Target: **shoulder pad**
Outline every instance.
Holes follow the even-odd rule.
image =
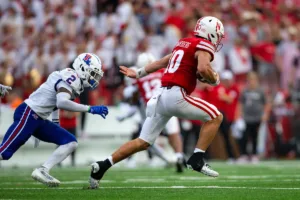
[[[212,57],[211,61],[215,60],[214,59],[215,48],[212,43],[206,40],[204,40],[200,38],[197,42],[196,47],[197,49],[208,52],[211,56]]]
[[[61,70],[60,73],[62,80],[69,85],[70,85],[73,90],[78,94],[80,94],[83,90],[83,86],[80,79],[77,74],[73,69],[67,68],[68,69]]]

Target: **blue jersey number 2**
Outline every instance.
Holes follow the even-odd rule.
[[[74,82],[76,79],[76,78],[73,74],[71,77],[66,80],[67,83],[71,85],[73,81]]]

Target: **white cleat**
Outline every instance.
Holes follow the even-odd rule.
[[[60,185],[60,181],[53,177],[43,168],[39,168],[35,169],[32,173],[32,175],[31,175],[33,179],[39,182],[48,186],[49,187],[58,187]]]
[[[90,184],[88,188],[89,189],[98,189],[99,187],[99,180],[93,179],[95,178],[90,177],[89,180],[89,184]]]
[[[193,168],[191,165],[187,164],[187,168],[196,171],[200,172],[205,175],[213,177],[218,177],[219,175],[219,173],[215,171],[206,163],[205,163],[201,169],[200,171],[198,170],[200,169],[193,169]]]
[[[89,181],[89,189],[95,189],[99,188],[99,180],[97,180],[93,178],[90,176]],[[97,173],[100,169],[100,167],[97,162],[93,163],[91,165],[92,170],[91,168],[91,173]]]
[[[213,170],[207,163],[205,163],[201,170],[201,174],[202,173],[208,176],[214,177],[218,177],[219,175],[219,173],[218,172]]]

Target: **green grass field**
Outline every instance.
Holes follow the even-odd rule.
[[[220,200],[227,199],[233,200],[234,199],[244,200],[249,199],[284,199],[288,200],[295,199],[300,200],[300,161],[271,161],[267,162],[263,162],[257,165],[228,165],[224,163],[214,162],[209,163],[220,173],[220,178],[211,178],[191,171],[187,171],[183,174],[176,174],[173,168],[167,169],[151,169],[147,168],[129,169],[124,169],[117,167],[107,173],[102,182],[101,187],[97,190],[87,190],[83,189],[87,184],[89,168],[57,168],[52,171],[52,175],[58,178],[62,183],[59,188],[49,188],[32,180],[30,176],[32,170],[28,168],[11,169],[7,168],[0,168],[0,199],[58,199],[62,200],[67,199],[102,199],[107,199],[111,200],[118,199],[139,199],[148,200],[152,199],[173,200],[178,199],[182,200],[187,199],[216,199]]]

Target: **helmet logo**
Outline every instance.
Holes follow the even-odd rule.
[[[88,54],[87,53],[83,59],[84,62],[89,66],[90,66],[91,60],[91,55]]]
[[[216,25],[216,32],[218,32],[221,28],[221,26],[219,22],[217,22]]]

